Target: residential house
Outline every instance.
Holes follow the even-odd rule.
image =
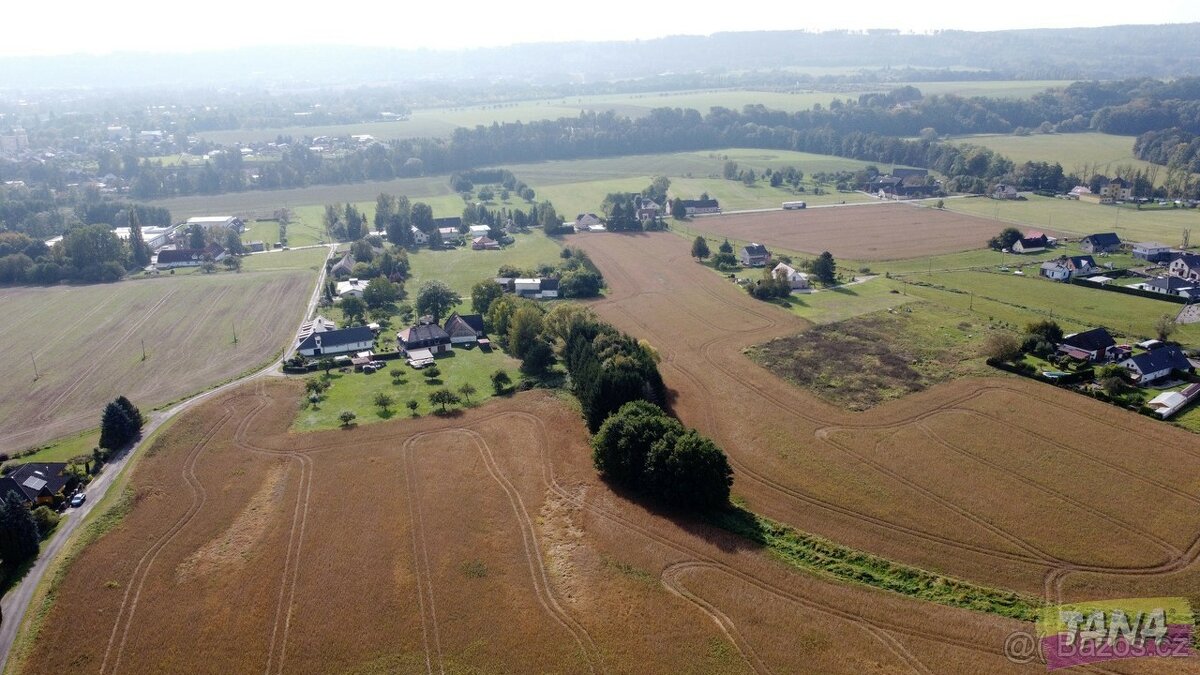
[[[1065,259],[1059,259],[1042,263],[1040,267],[1040,275],[1049,279],[1059,281],[1065,281],[1069,279],[1071,275]]]
[[[1091,256],[1063,256],[1058,259],[1043,263],[1040,268],[1040,275],[1055,280],[1060,280],[1064,281],[1074,277],[1092,274],[1100,270]]]
[[[485,235],[476,237],[472,242],[472,250],[500,250],[501,246],[500,243]]]
[[[1058,346],[1058,351],[1074,358],[1090,361],[1104,361],[1115,351],[1116,342],[1105,328],[1096,328],[1090,330],[1065,336]]]
[[[758,267],[765,266],[770,258],[770,254],[764,245],[756,243],[751,243],[741,249],[739,255],[739,259],[742,265],[748,267]]]
[[[427,350],[432,353],[448,352],[451,348],[451,337],[446,331],[435,323],[430,323],[413,326],[398,332],[397,336],[400,348],[407,354],[414,350]]]
[[[710,199],[688,200],[681,200],[683,206],[688,217],[698,215],[720,213],[721,209],[718,200],[709,198]]]
[[[190,267],[201,266],[207,261],[219,262],[227,256],[223,247],[214,243],[203,249],[163,249],[158,252],[154,264],[156,269],[171,269],[181,267]]]
[[[1046,236],[1032,237],[1027,235],[1016,241],[1011,248],[1012,252],[1020,254],[1042,252],[1046,250],[1049,245]]]
[[[1144,290],[1157,293],[1182,297],[1190,299],[1200,299],[1200,282],[1194,282],[1174,276],[1152,278],[1140,285]]]
[[[1191,281],[1200,281],[1200,254],[1186,253],[1179,253],[1174,255],[1168,267],[1168,273],[1172,276]]]
[[[578,214],[574,224],[574,228],[576,232],[588,231],[592,226],[600,226],[602,223],[600,217],[593,213],[587,213],[585,214]]]
[[[436,229],[444,242],[458,239],[462,236],[458,229],[454,227],[441,227]]]
[[[1190,373],[1194,371],[1192,364],[1178,347],[1172,346],[1165,346],[1158,349],[1134,355],[1120,362],[1121,366],[1128,370],[1133,380],[1139,385],[1143,385],[1157,381],[1169,376],[1175,371]]]
[[[491,227],[487,225],[478,224],[469,226],[469,235],[472,239],[490,235]]]
[[[330,274],[335,277],[348,276],[352,274],[353,268],[356,263],[355,258],[350,253],[346,253],[341,260],[330,268]]]
[[[990,195],[994,199],[1011,200],[1015,200],[1019,198],[1019,194],[1015,186],[1005,184],[997,184]]]
[[[337,282],[336,287],[336,294],[338,298],[352,297],[361,298],[369,282],[356,278],[351,278],[345,281]]]
[[[808,273],[800,272],[785,263],[780,263],[772,269],[772,276],[778,279],[781,275],[789,282],[791,290],[806,289],[810,287],[809,278]]]
[[[936,190],[937,186],[928,184],[927,173],[922,174],[910,169],[894,169],[892,175],[879,175],[869,181],[865,186],[866,191],[874,193],[881,199],[894,198],[910,198],[928,196]]]
[[[297,352],[304,356],[315,357],[356,352],[373,349],[376,335],[368,328],[364,326],[356,327],[314,332],[300,342],[297,348]]]
[[[318,315],[311,320],[306,321],[302,323],[297,334],[297,345],[314,333],[325,332],[336,330],[336,324],[322,316]]]
[[[454,313],[446,321],[443,329],[449,336],[451,344],[464,344],[475,343],[479,338],[484,337],[484,324],[482,316],[478,314],[461,315]]]
[[[419,245],[424,245],[429,243],[429,235],[415,226],[410,226],[410,230],[414,244]]]
[[[650,198],[643,197],[635,198],[636,215],[637,219],[643,222],[656,220],[661,217],[663,208]]]
[[[1101,233],[1089,235],[1081,240],[1081,249],[1088,253],[1093,253],[1114,252],[1119,250],[1122,243],[1119,237],[1114,233]]]
[[[1118,200],[1128,200],[1132,199],[1132,183],[1121,178],[1117,177],[1100,187],[1099,194],[1103,199]]]
[[[458,216],[453,216],[451,217],[442,217],[433,219],[433,226],[440,230],[451,228],[457,233],[460,229],[462,225],[462,218]]]
[[[552,278],[518,278],[513,280],[514,292],[519,296],[537,299],[557,298],[559,294],[559,280]]]
[[[60,496],[72,476],[67,470],[68,465],[64,463],[26,463],[18,466],[6,475],[0,478],[0,500],[10,492],[16,492],[23,501],[32,506],[53,504],[56,496]]]
[[[1144,260],[1148,262],[1161,262],[1170,260],[1172,253],[1170,246],[1157,242],[1140,242],[1132,244],[1132,257]]]
[[[226,228],[242,234],[245,229],[245,224],[241,219],[235,216],[204,216],[189,218],[186,222],[186,226],[199,225],[206,229],[221,228]]]
[[[1034,239],[1038,239],[1040,238],[1045,239],[1047,247],[1055,247],[1058,243],[1058,239],[1055,237],[1040,231],[1030,230],[1024,234],[1024,238]]]

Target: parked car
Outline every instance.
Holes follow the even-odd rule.
[[[79,507],[86,501],[86,496],[83,492],[79,492],[72,496],[70,500],[70,507]]]
[[[372,364],[367,364],[362,367],[362,372],[367,374],[371,374],[377,371],[377,367]]]

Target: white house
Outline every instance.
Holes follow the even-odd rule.
[[[300,342],[296,351],[305,356],[312,357],[357,352],[374,348],[375,335],[370,329],[364,326],[312,333]]]
[[[1191,281],[1196,281],[1200,280],[1200,255],[1188,253],[1180,253],[1171,262],[1168,268],[1169,275]]]
[[[781,273],[790,284],[790,288],[794,290],[801,289],[806,289],[810,287],[808,274],[796,270],[787,264],[779,263],[772,271],[772,276],[779,278]]]
[[[365,289],[367,286],[367,282],[357,278],[351,278],[347,280],[336,283],[336,294],[338,298],[351,297],[361,298]]]
[[[601,220],[595,213],[589,213],[585,214],[578,214],[574,224],[574,228],[577,232],[588,231],[591,227],[601,225]]]
[[[1120,362],[1121,367],[1127,369],[1136,383],[1142,385],[1161,379],[1170,375],[1173,370],[1190,372],[1194,369],[1179,347],[1167,346],[1132,356]]]
[[[415,226],[410,226],[410,229],[414,243],[420,245],[428,243],[429,239],[428,235],[426,233]]]
[[[1171,255],[1171,247],[1167,245],[1157,242],[1139,242],[1132,245],[1132,257],[1152,262],[1158,262],[1168,260]]]
[[[484,236],[488,236],[491,229],[488,225],[471,225],[469,228],[469,236],[473,239]]]

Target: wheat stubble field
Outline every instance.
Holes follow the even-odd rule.
[[[298,435],[287,432],[302,392],[298,382],[260,381],[207,402],[181,419],[150,448],[131,477],[132,509],[115,528],[82,551],[62,579],[38,637],[17,672],[448,672],[1016,672],[1002,652],[1006,635],[1029,625],[796,572],[742,538],[688,519],[657,513],[607,487],[596,478],[579,415],[554,394],[529,392],[451,417],[396,420],[360,428]],[[750,298],[688,258],[687,242],[670,234],[581,237],[612,287],[597,312],[658,348],[677,415],[719,440],[736,468],[735,494],[759,513],[857,548],[987,585],[1068,598],[1192,594],[1195,584],[1197,451],[1190,435],[1056,390],[1008,378],[960,380],[857,414],[843,412],[762,371],[741,354],[743,346],[804,329],[802,321]],[[1115,672],[1153,672],[1148,663],[1107,663]]]

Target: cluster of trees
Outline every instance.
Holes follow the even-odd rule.
[[[601,205],[601,211],[604,215],[607,229],[611,231],[630,231],[659,230],[664,228],[663,217],[668,209],[667,196],[671,181],[666,177],[659,176],[654,178],[651,184],[638,193],[608,193]],[[652,200],[661,208],[658,217],[644,221],[637,216],[640,202],[643,198]],[[672,212],[674,214],[674,204],[671,204]]]
[[[665,387],[657,366],[658,356],[649,346],[603,322],[581,318],[569,323],[563,337],[563,362],[571,378],[573,391],[580,402],[583,415],[590,430],[596,432],[605,419],[626,403],[635,400],[644,400],[660,405],[665,403]]]
[[[457,193],[468,194],[472,192],[477,184],[488,185],[500,185],[502,192],[501,199],[507,200],[507,193],[514,193],[527,202],[533,202],[535,195],[534,190],[518,178],[509,169],[475,169],[451,174],[450,181],[452,187]]]
[[[22,498],[14,491],[9,491],[0,501],[0,559],[9,574],[22,563],[37,556],[41,534],[32,512]]]
[[[144,421],[139,409],[135,406],[124,396],[120,396],[107,404],[102,415],[99,447],[109,450],[118,450],[137,438],[141,431]]]
[[[340,207],[334,204],[328,204],[324,206],[323,223],[326,234],[331,240],[344,241],[356,241],[368,233],[365,216],[353,205],[348,203]]]
[[[104,225],[78,226],[67,232],[62,240],[52,248],[21,233],[0,233],[0,284],[53,284],[63,280],[83,282],[107,282],[116,281],[123,277],[128,269],[136,269],[149,263],[150,252],[141,237],[140,228],[135,226],[128,242],[122,242],[108,226]]]
[[[1159,131],[1149,131],[1137,137],[1134,146],[1134,154],[1140,159],[1166,167],[1167,171],[1162,187],[1165,196],[1195,198],[1200,197],[1200,184],[1194,179],[1194,174],[1200,171],[1200,136],[1175,128]]]
[[[624,404],[604,421],[592,440],[594,465],[607,480],[669,504],[695,509],[716,509],[727,505],[733,478],[733,472],[723,451],[711,440],[694,429],[688,429],[656,405],[642,400],[634,400]]]

